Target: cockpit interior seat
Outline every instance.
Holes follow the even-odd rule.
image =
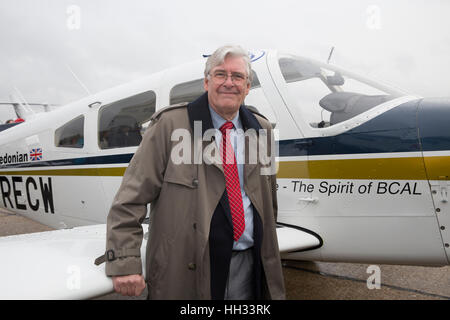
[[[330,120],[330,125],[333,125],[349,119],[370,109],[391,99],[390,95],[367,95],[350,92],[333,92],[322,98],[319,102],[320,106],[331,113]]]

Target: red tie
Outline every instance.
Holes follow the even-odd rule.
[[[219,129],[222,133],[222,147],[221,149],[222,153],[223,167],[226,184],[226,189],[230,207],[234,233],[234,241],[238,241],[245,229],[245,223],[243,205],[236,160],[233,148],[230,139],[230,131],[233,127],[233,122],[228,121]]]

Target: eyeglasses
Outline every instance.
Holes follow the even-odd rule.
[[[212,80],[217,84],[223,84],[228,78],[230,76],[231,77],[231,81],[236,85],[242,85],[246,82],[247,78],[244,74],[236,72],[232,73],[228,75],[228,73],[224,71],[217,71],[212,74]]]

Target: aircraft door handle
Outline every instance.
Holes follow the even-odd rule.
[[[441,201],[445,203],[448,202],[448,196],[447,187],[442,187],[440,188],[441,192]]]
[[[301,198],[300,197],[299,202],[301,202],[315,203],[319,200],[316,198],[310,197],[304,197],[306,198]]]
[[[441,189],[441,192],[442,202],[447,202],[448,200],[447,193],[447,189],[445,188],[446,189]]]
[[[448,202],[448,196],[447,185],[447,181],[445,180],[440,180],[439,182],[441,197],[441,202],[445,202],[444,203]]]

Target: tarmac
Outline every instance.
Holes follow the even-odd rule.
[[[380,272],[380,282],[378,287],[374,281],[372,268],[367,264],[337,263],[291,261],[282,260],[287,298],[289,300],[450,300],[450,266],[438,267],[403,266],[393,265],[378,265]],[[48,231],[53,229],[0,208],[0,237],[10,235]],[[145,299],[148,292],[144,291],[141,296],[132,298],[113,293],[95,299],[101,300],[112,300]]]

